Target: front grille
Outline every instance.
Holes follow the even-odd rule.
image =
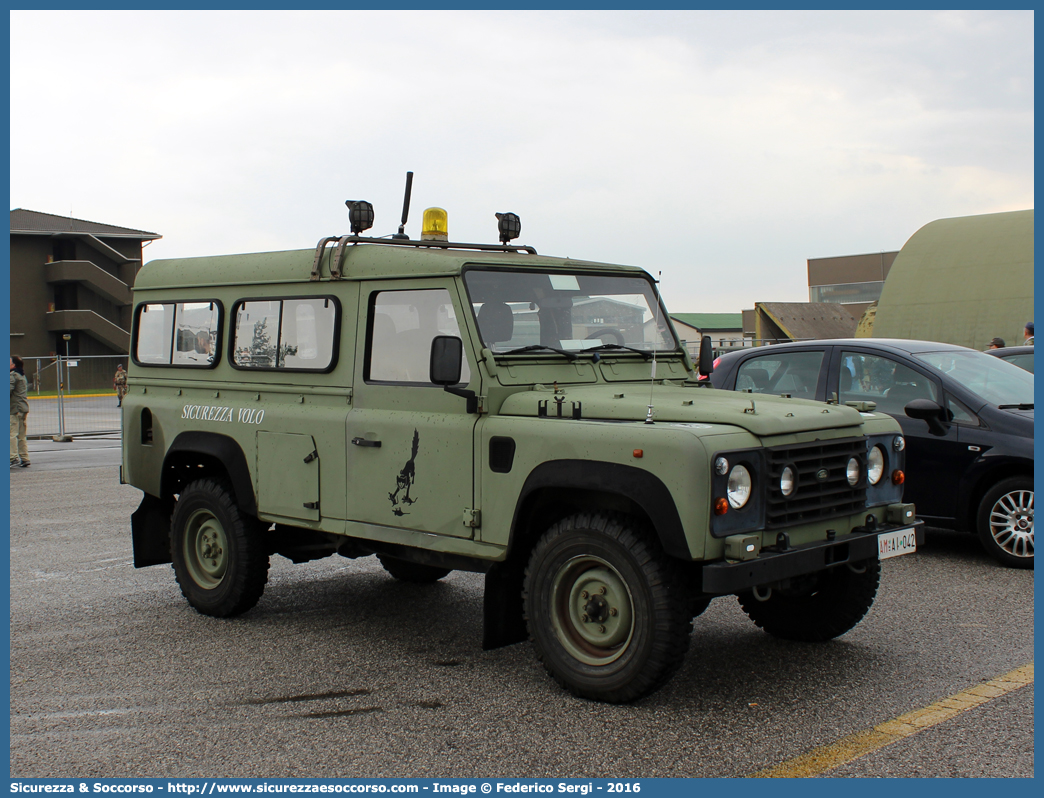
[[[841,440],[784,446],[767,449],[769,484],[766,523],[766,530],[793,526],[818,520],[854,514],[866,507],[866,440],[860,437]],[[789,464],[797,470],[797,488],[791,496],[784,497],[779,486],[783,470]],[[860,482],[854,487],[848,484],[846,472],[847,463],[852,456],[858,457],[861,467]],[[825,469],[827,478],[821,480],[817,475]]]

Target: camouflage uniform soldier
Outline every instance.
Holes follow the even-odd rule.
[[[30,463],[26,436],[27,432],[26,419],[29,409],[27,396],[28,386],[24,371],[22,358],[12,354],[10,361],[10,467],[28,467]]]
[[[118,397],[118,407],[122,405],[122,400],[127,392],[127,375],[123,368],[122,364],[118,364],[114,379],[113,385]]]

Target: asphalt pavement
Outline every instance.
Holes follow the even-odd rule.
[[[687,661],[666,688],[633,705],[614,706],[578,700],[565,693],[544,673],[527,643],[484,652],[481,648],[483,576],[458,571],[431,586],[396,582],[372,559],[331,558],[299,565],[273,556],[268,587],[257,608],[232,620],[199,616],[182,598],[169,565],[134,570],[128,521],[142,494],[118,483],[119,440],[93,438],[64,443],[31,442],[32,467],[11,472],[11,678],[10,777],[596,777],[600,778],[741,777],[770,769],[1033,663],[1033,572],[1001,568],[986,557],[972,537],[932,530],[921,553],[886,560],[877,603],[853,631],[825,645],[781,642],[757,630],[731,598],[718,599],[695,622]],[[827,768],[825,777],[1028,777],[1033,775],[1033,686],[1030,682],[892,744]]]

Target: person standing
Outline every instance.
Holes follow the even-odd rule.
[[[1034,345],[1034,322],[1030,321],[1026,323],[1024,330],[1024,345]]]
[[[27,444],[27,432],[26,419],[29,411],[28,398],[28,384],[24,372],[24,365],[20,356],[12,355],[10,359],[10,458],[11,467],[28,467],[30,462]]]
[[[118,407],[122,406],[122,400],[127,392],[127,375],[123,368],[122,364],[118,364],[114,379],[113,387],[117,394],[118,398]]]
[[[998,337],[994,337],[989,345],[988,349],[993,349],[1004,348],[1006,345],[1003,339]]]

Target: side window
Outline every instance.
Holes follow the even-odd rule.
[[[334,344],[339,312],[336,300],[330,297],[242,300],[236,304],[234,314],[233,351],[233,365],[238,368],[279,369],[313,371],[327,371],[334,365]]]
[[[173,323],[173,305],[156,303],[139,306],[138,313],[137,336],[135,343],[134,355],[137,362],[149,364],[169,364],[171,357],[171,346]]]
[[[245,301],[238,304],[235,312],[234,353],[234,362],[236,366],[247,368],[275,368],[280,301],[276,300]]]
[[[290,369],[325,369],[332,363],[333,355],[334,330],[336,315],[332,301],[328,298],[309,298],[305,299],[284,300],[280,338],[285,351],[280,366]]]
[[[373,296],[370,312],[366,376],[367,381],[430,385],[430,356],[431,342],[436,335],[453,335],[461,338],[460,328],[449,292],[443,288],[430,290],[382,291]],[[466,357],[462,365],[461,382],[466,385],[470,380],[470,370]]]
[[[154,303],[138,306],[137,336],[133,346],[135,361],[145,364],[199,367],[213,367],[217,351],[217,343],[221,322],[221,305],[215,301],[187,303]]]
[[[217,336],[219,325],[219,315],[216,303],[183,303],[175,306],[175,322],[174,326],[176,339],[172,359],[173,365],[213,365],[215,358]]]
[[[946,397],[946,406],[949,412],[949,416],[952,421],[969,426],[980,426],[979,420],[970,410],[957,400],[947,394]]]
[[[881,356],[852,352],[842,352],[839,385],[839,400],[842,404],[848,401],[875,401],[879,411],[900,416],[905,414],[905,404],[914,399],[928,399],[939,402],[938,390],[934,381],[902,364]]]
[[[1033,354],[1020,354],[1014,355],[1004,359],[1009,362],[1031,373],[1034,371]]]
[[[749,359],[741,365],[737,375],[736,390],[758,393],[787,394],[800,398],[814,399],[824,356],[822,350],[812,352],[783,352]]]

